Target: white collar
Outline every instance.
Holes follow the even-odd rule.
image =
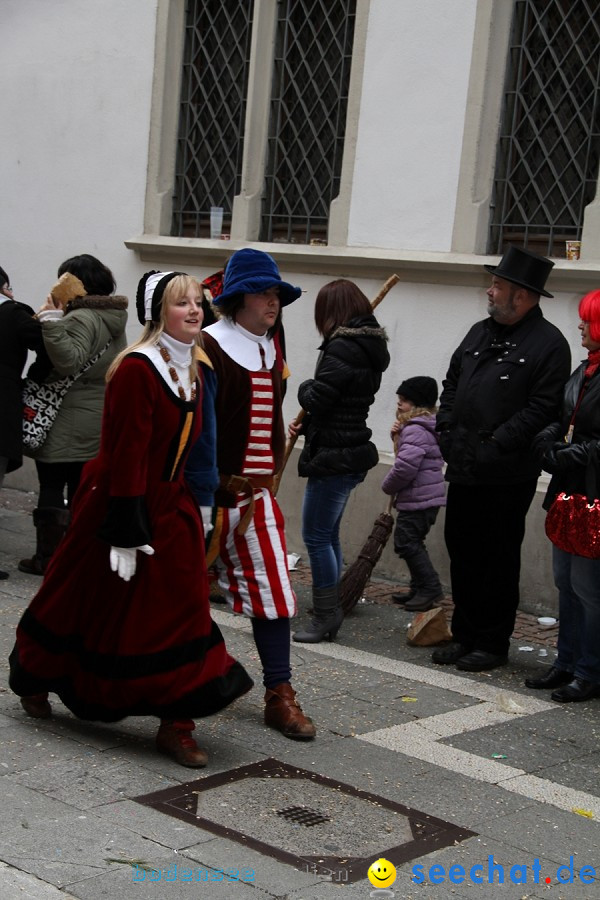
[[[249,371],[255,372],[264,368],[259,348],[263,348],[265,360],[264,366],[270,370],[274,364],[276,356],[276,351],[274,341],[266,335],[259,336],[251,333],[227,317],[223,317],[217,322],[205,329],[206,333],[211,335],[227,355],[236,363]]]
[[[176,366],[182,368],[191,366],[192,351],[195,345],[194,343],[186,343],[176,340],[165,332],[161,333],[158,344],[164,346],[167,350],[171,358],[171,362]]]

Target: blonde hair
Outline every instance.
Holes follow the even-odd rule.
[[[418,416],[433,416],[437,414],[438,410],[437,406],[430,407],[414,406],[413,408],[405,412],[400,413],[396,418],[402,427],[412,419]]]
[[[436,415],[439,409],[437,406],[429,407],[424,407],[414,406],[413,408],[405,412],[400,413],[396,417],[397,422],[400,423],[400,428],[393,437],[393,442],[394,450],[397,454],[398,446],[398,441],[400,433],[409,421],[417,416],[426,417],[431,417]]]
[[[156,323],[151,321],[146,322],[144,329],[140,337],[118,354],[109,367],[106,374],[106,383],[110,381],[121,364],[126,357],[137,350],[157,345],[165,329],[167,309],[185,295],[192,284],[198,288],[198,299],[202,301],[202,288],[197,279],[184,273],[171,279],[165,287],[160,309],[160,321]],[[196,380],[198,372],[198,362],[193,352],[189,371],[192,384]],[[201,333],[200,332],[193,342],[198,346],[203,346]]]

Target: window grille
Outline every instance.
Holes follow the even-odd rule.
[[[600,152],[600,13],[597,0],[516,0],[493,193],[488,253],[501,254],[510,243],[553,256],[565,256],[565,239],[580,239],[585,206],[595,197]]]
[[[261,226],[261,240],[304,243],[326,241],[330,204],[339,192],[355,19],[356,0],[279,0],[272,88],[267,164]]]
[[[229,232],[233,199],[239,189],[243,144],[243,131],[247,89],[253,4],[252,0],[189,0],[186,11],[186,23],[179,131],[177,146],[172,234],[176,236],[208,237],[210,232],[210,206],[220,206],[224,208],[223,230]]]

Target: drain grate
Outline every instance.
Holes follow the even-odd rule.
[[[330,817],[321,814],[314,810],[305,807],[293,806],[282,810],[278,810],[276,814],[302,826],[309,827],[324,823],[330,821]]]

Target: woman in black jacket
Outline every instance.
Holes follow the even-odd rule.
[[[558,493],[586,495],[586,471],[588,464],[595,466],[597,482],[600,486],[600,289],[584,296],[579,305],[581,344],[588,352],[588,357],[573,373],[565,386],[561,420],[549,426],[539,435],[536,443],[543,454],[543,468],[553,475],[543,506],[548,510]],[[529,688],[554,688],[551,699],[560,702],[584,701],[600,694],[600,559],[590,559],[565,552],[553,546],[553,569],[555,582],[559,592],[559,631],[557,645],[558,653],[555,663],[544,676],[525,680]]]
[[[323,338],[314,378],[301,383],[298,392],[299,403],[307,414],[298,433],[305,434],[305,444],[299,460],[299,475],[308,478],[303,507],[303,538],[309,554],[313,584],[313,618],[307,628],[292,635],[295,641],[317,643],[327,636],[333,641],[344,617],[339,604],[338,588],[342,565],[339,531],[342,516],[351,492],[365,478],[366,472],[378,463],[378,453],[366,423],[369,410],[390,360],[385,332],[374,317],[368,299],[353,282],[341,279],[327,284],[319,291],[315,306],[315,325]],[[299,430],[293,426],[289,426],[292,435]]]
[[[22,464],[23,407],[22,394],[22,373],[27,359],[28,349],[41,354],[43,347],[43,342],[41,326],[30,307],[14,300],[9,278],[4,269],[0,268],[0,470],[0,488],[6,473],[17,470]],[[0,570],[0,581],[8,577],[8,573]]]

